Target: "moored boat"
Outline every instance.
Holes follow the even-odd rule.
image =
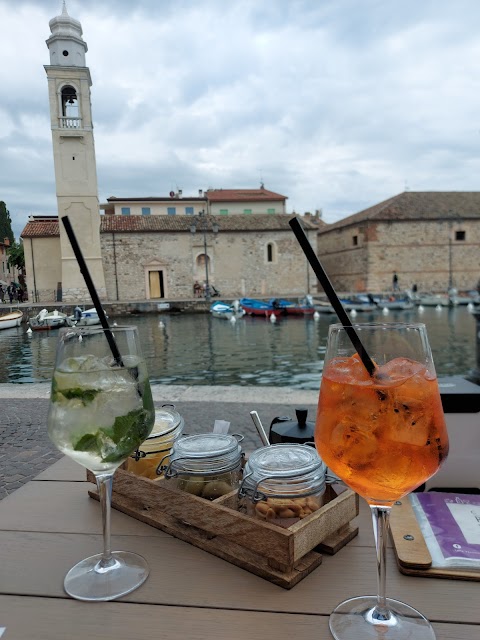
[[[388,296],[373,296],[373,299],[378,307],[382,309],[395,310],[406,310],[413,309],[415,305],[411,298],[407,296],[401,296],[392,294],[394,295]]]
[[[328,302],[321,300],[316,300],[314,304],[315,311],[319,312],[321,314],[334,314],[336,313],[332,305]]]
[[[472,305],[478,304],[480,299],[478,292],[474,291],[463,293],[455,293],[450,296],[451,301],[454,306],[459,305],[465,305],[474,304]]]
[[[90,326],[100,324],[100,319],[97,312],[95,308],[83,310],[77,307],[76,312],[72,315],[67,317],[66,322],[69,326]]]
[[[447,307],[451,305],[451,301],[448,294],[435,294],[427,293],[425,294],[419,294],[415,301],[417,305],[427,306],[431,306],[435,307],[438,306]]]
[[[278,307],[284,311],[288,315],[314,315],[315,309],[311,296],[307,296],[296,302],[298,303],[283,299],[272,298],[269,302],[274,308]]]
[[[46,309],[42,309],[37,315],[29,319],[29,325],[32,331],[46,330],[58,328],[66,325],[67,319],[67,314],[60,312],[56,309],[50,312]]]
[[[344,298],[340,299],[343,306],[346,311],[367,312],[371,312],[377,309],[377,305],[373,302],[366,296],[350,296],[352,297]]]
[[[253,316],[271,317],[271,315],[278,316],[284,315],[286,311],[275,304],[271,302],[267,302],[255,299],[243,298],[239,301],[246,314]]]
[[[216,301],[211,305],[210,310],[212,316],[218,318],[229,319],[229,320],[233,318],[238,319],[244,316],[246,312],[240,305],[239,301],[234,301],[238,304],[230,304],[220,301]]]
[[[0,316],[0,329],[6,329],[15,327],[20,325],[22,321],[23,315],[23,311],[17,310]]]

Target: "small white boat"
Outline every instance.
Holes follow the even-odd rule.
[[[56,309],[50,312],[46,309],[42,309],[35,317],[29,319],[29,324],[32,331],[46,330],[58,328],[66,325],[67,319],[67,314],[60,312]]]
[[[478,304],[479,300],[479,296],[477,292],[470,292],[466,293],[456,294],[451,295],[451,301],[454,306],[461,305]]]
[[[388,297],[378,297],[374,296],[374,300],[378,307],[382,309],[393,310],[406,310],[413,309],[415,305],[413,301],[409,297],[405,296],[397,296],[393,295]]]
[[[377,309],[377,305],[373,302],[371,302],[368,296],[359,295],[357,296],[353,296],[346,298],[341,298],[341,302],[345,310],[349,312],[353,311],[358,312],[371,312]]]
[[[100,324],[100,319],[97,312],[95,308],[88,309],[82,310],[78,308],[79,311],[75,314],[68,316],[67,321],[68,326],[90,326]]]
[[[336,312],[335,311],[332,305],[328,302],[319,300],[315,300],[314,305],[315,311],[321,314],[333,314]]]
[[[435,307],[439,306],[443,307],[447,307],[451,305],[451,301],[448,294],[420,294],[415,301],[416,303],[425,307]]]
[[[233,318],[238,319],[245,315],[245,310],[239,305],[224,303],[226,302],[216,301],[211,305],[210,310],[212,316],[218,318],[229,319]]]
[[[17,310],[0,316],[0,329],[6,329],[15,327],[20,325],[22,321],[23,315],[22,311]]]

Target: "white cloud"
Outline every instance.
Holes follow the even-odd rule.
[[[180,186],[186,195],[207,187],[256,187],[263,178],[266,187],[287,195],[290,210],[302,211],[322,208],[327,222],[348,215],[404,190],[476,189],[479,164],[477,149],[480,135],[480,79],[477,68],[480,50],[477,32],[480,6],[470,0],[442,0],[340,1],[279,0],[261,3],[251,0],[202,0],[201,4],[192,0],[67,0],[68,12],[81,21],[88,48],[87,61],[93,78],[92,99],[100,201],[111,195],[163,195]],[[61,0],[0,0],[0,58],[8,63],[0,66],[0,198],[6,201],[19,233],[27,212],[50,213],[56,210],[46,75],[42,67],[48,63],[49,20],[61,11]]]

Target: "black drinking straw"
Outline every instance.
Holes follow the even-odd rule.
[[[290,220],[289,223],[306,257],[322,286],[341,323],[345,328],[346,332],[362,361],[370,376],[374,374],[376,367],[372,360],[366,351],[359,337],[352,324],[350,319],[338,297],[324,269],[314,251],[299,220],[295,217]]]
[[[98,295],[91,277],[86,263],[80,248],[68,216],[63,216],[61,219],[70,242],[86,285],[100,320],[102,326],[105,330],[105,334],[115,361],[118,365],[123,366],[123,361],[114,337],[109,325]]]

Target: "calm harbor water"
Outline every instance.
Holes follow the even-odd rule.
[[[181,385],[214,385],[289,386],[305,389],[318,389],[322,370],[328,327],[336,319],[323,315],[318,322],[310,318],[281,318],[274,324],[262,318],[245,317],[233,324],[225,320],[213,318],[208,314],[148,315],[118,317],[114,319],[117,323],[134,324],[138,326],[152,382]],[[443,377],[456,374],[465,375],[475,366],[475,320],[465,307],[439,309],[427,308],[422,313],[417,310],[390,313],[384,317],[380,311],[370,314],[358,314],[354,322],[377,321],[420,321],[426,323],[438,376]],[[26,334],[27,325],[0,331],[0,383],[31,383],[51,380],[58,330]]]

